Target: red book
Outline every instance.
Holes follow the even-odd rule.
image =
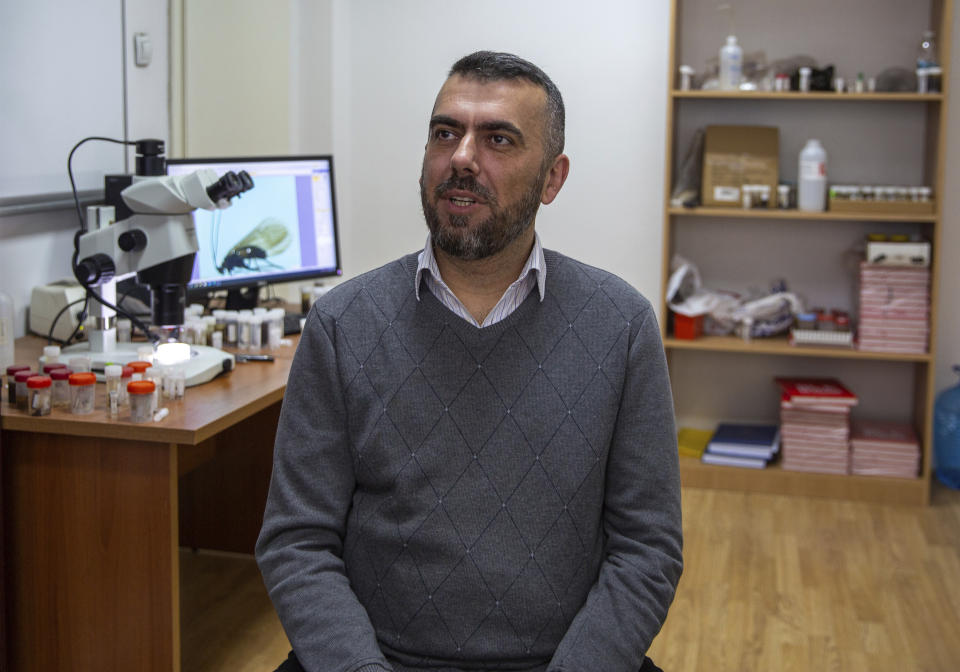
[[[818,378],[792,378],[778,377],[774,379],[782,391],[782,398],[798,406],[826,404],[831,405],[853,406],[858,403],[858,397],[836,379]]]

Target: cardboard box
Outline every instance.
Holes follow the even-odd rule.
[[[779,172],[779,129],[775,127],[753,126],[708,126],[705,135],[701,200],[703,205],[709,207],[742,207],[742,186],[746,184],[768,185],[770,190],[769,208],[775,208]]]
[[[930,243],[926,241],[906,242],[868,241],[866,253],[868,263],[882,265],[927,267],[930,263]]]

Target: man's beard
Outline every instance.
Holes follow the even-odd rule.
[[[545,172],[541,169],[531,186],[518,201],[501,210],[495,196],[472,176],[452,177],[434,188],[434,197],[439,200],[445,191],[456,189],[469,191],[483,199],[491,210],[491,216],[471,227],[468,216],[450,215],[448,225],[442,222],[438,210],[428,198],[426,189],[423,185],[426,180],[421,179],[421,201],[426,222],[430,232],[433,245],[452,257],[464,260],[477,260],[489,257],[501,251],[525,232],[533,222],[540,203],[541,192],[545,181]]]

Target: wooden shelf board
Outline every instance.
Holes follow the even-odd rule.
[[[862,359],[886,361],[899,361],[929,363],[933,360],[929,353],[917,354],[861,351],[851,348],[841,348],[825,346],[791,346],[785,336],[757,339],[747,342],[737,336],[705,336],[695,339],[677,339],[669,336],[664,338],[664,347],[669,350],[690,350],[739,353],[746,354],[777,355],[838,358],[847,359]]]
[[[944,98],[942,93],[921,94],[908,92],[842,93],[820,91],[807,93],[791,92],[693,90],[689,91],[672,90],[671,94],[673,98],[684,99],[773,100],[804,101],[873,102],[941,102]]]
[[[897,222],[924,223],[934,222],[938,219],[936,214],[891,214],[871,213],[827,212],[809,212],[792,209],[786,210],[772,208],[764,209],[718,208],[697,207],[693,208],[671,207],[667,209],[668,215],[696,217],[746,218],[767,219],[804,220],[839,221],[863,221],[876,222],[880,221]]]
[[[779,465],[773,465],[760,469],[707,465],[694,458],[680,457],[681,484],[685,487],[732,490],[776,494],[819,497],[899,505],[926,506],[929,498],[929,482],[923,478],[910,479],[864,476],[824,474],[783,470]]]

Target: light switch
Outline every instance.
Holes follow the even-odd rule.
[[[134,34],[134,57],[135,65],[139,67],[145,67],[149,65],[152,59],[152,43],[147,33],[139,32]]]

